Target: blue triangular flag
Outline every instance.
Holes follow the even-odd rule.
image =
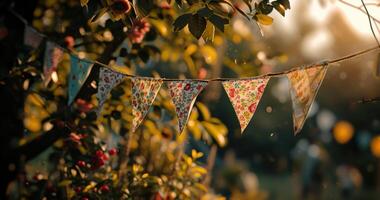
[[[86,80],[90,72],[93,65],[93,63],[89,61],[80,59],[74,55],[70,55],[71,59],[71,66],[68,83],[69,84],[68,89],[68,104],[70,105],[73,101],[77,95],[82,86]]]

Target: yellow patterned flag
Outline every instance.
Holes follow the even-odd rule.
[[[298,70],[288,73],[287,76],[291,84],[291,88],[290,92],[292,101],[293,113],[293,117],[294,135],[298,134],[301,130],[303,126],[312,103],[314,100],[321,84],[325,76],[327,70],[327,66],[321,66],[323,65],[307,69]]]
[[[269,79],[269,76],[264,78],[257,79],[237,80],[230,80],[222,82],[222,84],[226,92],[233,107],[238,118],[241,129],[241,134],[248,125],[256,110],[258,104],[263,94]]]
[[[144,119],[156,97],[156,96],[160,89],[163,82],[163,81],[159,79],[149,78],[132,78],[132,110],[133,118],[132,127],[131,129],[134,133]]]

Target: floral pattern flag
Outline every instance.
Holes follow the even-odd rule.
[[[77,95],[88,76],[89,75],[93,65],[93,63],[86,60],[82,60],[77,57],[73,55],[70,55],[71,59],[71,67],[69,75],[68,85],[68,104],[70,105],[73,101]]]
[[[222,84],[225,90],[234,109],[239,121],[241,129],[241,134],[248,125],[256,110],[258,104],[263,94],[269,78],[265,77],[266,78],[255,79],[237,80],[233,80],[223,81]]]
[[[44,79],[44,84],[46,85],[50,82],[52,73],[56,71],[59,63],[62,59],[63,55],[63,49],[54,43],[47,40],[46,45],[44,57],[44,61],[43,68],[45,80]]]
[[[132,128],[132,132],[135,132],[141,123],[144,119],[149,110],[150,107],[154,101],[158,92],[160,89],[163,82],[163,81],[159,79],[149,78],[132,78],[132,112],[134,119],[133,117]]]
[[[178,119],[179,127],[179,132],[181,133],[186,125],[190,115],[193,106],[195,102],[196,98],[202,90],[206,87],[208,83],[207,81],[185,80],[180,80],[176,81],[171,81],[167,83],[167,87],[169,88],[169,92],[171,97],[174,104]]]
[[[319,88],[323,80],[327,70],[327,66],[319,66],[312,68],[294,71],[287,74],[288,79],[289,79],[291,84],[291,88],[290,92],[292,101],[293,113],[293,117],[294,135],[298,134],[301,130],[303,126],[310,108],[315,98]]]
[[[43,39],[42,35],[35,30],[31,27],[29,26],[25,26],[24,35],[24,44],[31,47],[35,49],[38,48],[41,43]]]
[[[105,67],[101,67],[99,71],[98,91],[96,95],[98,102],[97,114],[99,115],[100,112],[108,95],[113,88],[122,82],[125,77],[126,76],[122,74]]]

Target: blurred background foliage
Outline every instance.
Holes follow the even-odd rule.
[[[301,134],[295,137],[292,132],[291,105],[289,98],[289,84],[285,78],[273,78],[269,84],[251,124],[242,136],[233,110],[220,84],[212,82],[198,98],[184,133],[178,134],[175,110],[165,88],[161,89],[142,125],[134,134],[129,133],[132,119],[130,102],[131,90],[130,80],[126,80],[113,89],[100,115],[96,116],[97,101],[95,97],[99,66],[95,66],[74,104],[67,107],[67,87],[66,79],[70,66],[69,55],[65,56],[48,87],[42,86],[41,75],[44,46],[33,50],[17,41],[17,61],[12,64],[12,71],[2,73],[2,77],[10,76],[2,85],[16,85],[23,94],[24,102],[20,113],[24,129],[20,135],[10,136],[9,149],[27,147],[48,134],[57,134],[57,129],[66,130],[63,135],[50,141],[51,145],[38,156],[11,162],[6,168],[17,173],[17,177],[8,185],[7,193],[11,199],[224,199],[377,199],[380,187],[380,132],[379,105],[377,101],[366,103],[360,100],[378,98],[380,82],[373,69],[377,64],[377,55],[371,54],[330,68]],[[238,0],[234,1],[222,0],[148,0],[144,1],[112,0],[47,0],[37,2],[29,21],[33,27],[81,58],[89,58],[107,64],[117,71],[144,76],[175,78],[187,78],[246,77],[285,70],[290,66],[297,66],[339,56],[368,47],[374,42],[369,37],[366,15],[340,1],[312,0],[298,2],[285,0]],[[9,33],[0,39],[2,43],[13,33],[9,24],[18,20],[10,15],[0,23]],[[369,8],[376,18],[377,0]]]

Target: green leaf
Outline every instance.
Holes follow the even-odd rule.
[[[173,24],[174,28],[175,33],[176,32],[184,28],[189,22],[192,15],[190,14],[185,14],[180,16],[175,20],[175,22]]]
[[[200,16],[208,18],[209,17],[213,14],[212,9],[211,11],[208,7],[204,7],[206,8],[203,8],[197,11],[197,14],[201,15]]]
[[[198,40],[201,37],[206,27],[206,22],[207,22],[205,18],[200,16],[201,15],[195,14],[191,16],[191,18],[188,25],[189,25],[189,29],[193,36],[197,38]]]
[[[221,31],[224,32],[224,25],[229,23],[229,20],[225,18],[223,18],[217,15],[213,15],[209,17],[209,21],[217,28]]]

